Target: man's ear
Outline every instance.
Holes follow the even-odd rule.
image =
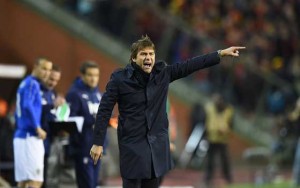
[[[132,58],[132,61],[135,62],[136,62],[136,58]]]

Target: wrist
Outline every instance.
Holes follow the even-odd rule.
[[[218,50],[217,52],[219,57],[221,58],[223,55],[222,50]]]
[[[38,134],[41,128],[39,127],[36,128],[36,133]]]

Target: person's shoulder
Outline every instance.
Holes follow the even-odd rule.
[[[47,88],[48,87],[44,84],[42,83],[41,82],[40,87],[43,92],[47,92],[50,93],[51,90]]]
[[[37,79],[32,76],[28,76],[25,78],[24,79],[21,84],[22,84],[26,87],[32,87],[30,88],[35,87],[41,88],[40,87],[40,83]]]
[[[81,88],[80,90],[79,87],[74,84],[73,84],[67,92],[66,96],[68,97],[72,96],[73,97],[77,97],[75,96],[79,97],[81,92]]]
[[[156,62],[154,66],[154,69],[152,69],[156,72],[160,72],[165,68],[168,66],[166,62],[162,60],[160,60]]]
[[[118,69],[114,70],[112,74],[115,75],[122,74],[125,70],[125,68],[116,68]]]
[[[66,95],[66,100],[69,102],[74,103],[74,101],[77,102],[81,101],[82,92],[78,91],[80,90],[75,90],[71,89],[73,90],[69,90]]]
[[[162,60],[158,60],[155,64],[155,66],[157,66],[161,68],[166,67],[168,65],[166,61]]]
[[[128,74],[128,70],[125,68],[119,68],[115,70],[114,71],[111,75],[111,78],[118,79],[123,78]]]
[[[37,80],[35,80],[33,76],[29,75],[25,77],[22,81],[22,82],[29,83],[35,81],[37,82]]]
[[[74,85],[71,87],[70,88],[68,91],[68,93],[79,93],[83,90],[81,88],[75,85]]]
[[[212,111],[214,108],[214,103],[212,102],[207,102],[204,106],[204,110],[208,111]]]

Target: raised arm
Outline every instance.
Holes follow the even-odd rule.
[[[220,62],[220,58],[224,56],[232,56],[236,57],[239,56],[239,50],[245,49],[245,47],[236,46],[232,47],[231,47],[211,53],[191,58],[181,63],[177,63],[167,67],[167,70],[170,74],[170,82],[184,77],[198,70],[213,66],[219,63]]]

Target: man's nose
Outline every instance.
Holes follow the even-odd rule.
[[[97,80],[97,77],[95,77],[91,80],[94,82],[98,81]]]
[[[147,54],[145,58],[145,59],[149,60],[147,59],[150,59],[150,54]]]

